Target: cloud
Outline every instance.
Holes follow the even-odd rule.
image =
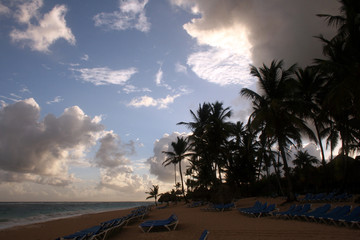
[[[150,165],[150,173],[156,176],[158,180],[165,182],[170,182],[174,181],[174,167],[173,165],[169,165],[165,167],[161,164],[166,160],[166,155],[161,152],[166,151],[172,151],[171,142],[176,141],[177,137],[179,136],[183,136],[185,137],[189,135],[185,133],[183,133],[174,132],[171,134],[164,134],[162,138],[155,141],[154,146],[153,152],[154,154],[153,156],[147,159],[146,163]],[[183,170],[187,169],[184,166]]]
[[[308,144],[304,144],[302,147],[298,148],[291,146],[289,152],[288,150],[289,159],[288,157],[290,167],[294,167],[294,164],[291,162],[297,157],[295,156],[300,150],[304,152],[307,151],[309,155],[316,157],[320,162],[321,160],[321,152],[317,145],[313,143],[306,143]]]
[[[23,86],[21,90],[20,88],[20,92],[23,93],[31,93],[31,92],[28,88],[24,86],[24,88]]]
[[[164,82],[163,77],[163,72],[161,67],[160,67],[157,72],[155,76],[155,81],[156,85],[160,87],[164,87],[169,90],[172,90],[171,86],[170,86]]]
[[[131,141],[128,143],[122,143],[118,135],[112,132],[108,132],[99,140],[100,146],[97,152],[96,151],[95,162],[96,166],[100,168],[100,181],[97,187],[99,189],[110,189],[119,192],[133,193],[140,192],[145,192],[148,185],[149,180],[146,174],[142,177],[137,174],[135,174],[132,166],[132,162],[126,156],[135,154],[135,142]]]
[[[178,62],[175,64],[175,71],[181,73],[185,73],[186,75],[187,71],[187,67],[186,66],[181,64]]]
[[[119,30],[136,29],[142,32],[148,32],[150,29],[150,24],[147,19],[145,12],[145,7],[149,0],[123,0],[119,2],[119,11],[115,11],[111,13],[106,13],[102,12],[94,16],[95,26],[99,27],[103,26],[109,29],[115,30]]]
[[[319,34],[331,35],[334,31],[327,27],[323,20],[317,17],[316,14],[321,13],[337,14],[337,10],[340,4],[336,1],[321,0],[307,1],[298,0],[290,1],[285,0],[275,1],[267,1],[261,2],[253,0],[245,0],[241,1],[235,0],[224,1],[218,0],[170,0],[173,4],[187,10],[197,16],[184,26],[184,29],[201,44],[224,49],[233,49],[233,53],[244,54],[250,52],[252,61],[256,66],[268,63],[274,59],[283,59],[290,64],[297,62],[301,64],[310,64],[313,58],[321,56],[321,43],[317,40],[312,37]]]
[[[144,193],[147,189],[149,181],[148,177],[146,175],[142,176],[132,173],[131,168],[124,168],[122,169],[117,168],[113,169],[101,170],[101,179],[98,188],[102,189],[103,188],[107,188],[113,190],[117,192],[134,193],[139,192]]]
[[[129,154],[134,154],[135,150],[134,146],[134,142],[130,142],[129,144],[122,144],[118,135],[110,132],[103,137],[99,140],[100,144],[100,148],[96,153],[95,162],[96,160],[96,165],[102,168],[112,168],[124,165],[128,165],[131,161],[125,157]]]
[[[64,99],[60,96],[56,96],[53,100],[45,102],[47,103],[45,104],[50,104],[62,102]]]
[[[168,105],[174,102],[175,99],[181,96],[181,94],[176,94],[172,96],[171,95],[167,95],[165,98],[161,98],[155,99],[146,95],[144,96],[132,99],[128,105],[128,106],[137,107],[135,108],[144,107],[156,107],[159,109],[163,109],[168,108]]]
[[[4,181],[31,181],[42,184],[61,185],[67,185],[73,180],[73,176],[68,174],[68,161],[79,156],[76,150],[78,148],[86,150],[95,145],[96,141],[104,130],[104,126],[94,121],[82,111],[79,107],[75,106],[65,109],[62,115],[57,117],[51,114],[45,116],[42,121],[39,120],[40,114],[40,108],[34,99],[30,98],[11,104],[4,106],[0,109],[0,163],[1,179]]]
[[[212,47],[207,50],[193,53],[188,57],[187,63],[196,74],[199,77],[210,82],[223,86],[231,84],[240,84],[244,86],[249,86],[255,82],[249,75],[250,70],[249,63],[250,59],[243,55],[235,53],[229,50],[218,48]]]
[[[1,3],[0,4],[0,17],[2,15],[6,15],[10,14],[11,10],[7,7]]]
[[[19,100],[18,98],[8,97],[1,95],[0,96],[1,98],[6,99],[11,101],[16,102]]]
[[[17,29],[11,30],[10,36],[13,42],[18,42],[25,46],[29,46],[33,50],[48,53],[49,51],[49,47],[57,40],[62,38],[71,44],[74,45],[76,41],[74,36],[71,31],[71,29],[67,27],[65,16],[67,12],[67,9],[65,5],[57,5],[50,11],[42,16],[38,11],[43,5],[43,0],[33,0],[19,5],[15,15],[14,16],[19,23],[28,25],[25,31]],[[38,24],[32,24],[35,20]]]
[[[123,91],[127,94],[137,92],[150,92],[152,91],[148,88],[139,88],[133,85],[129,85],[131,84],[124,86],[125,87],[121,90]]]
[[[161,66],[155,76],[155,79],[156,85],[160,86],[161,85],[162,85],[163,72],[161,68]]]
[[[101,67],[103,68],[88,68],[70,69],[72,70],[80,73],[80,77],[83,81],[92,83],[97,86],[100,85],[108,85],[112,84],[117,85],[124,85],[136,72],[137,74],[137,69],[135,68],[131,68],[119,70],[112,70],[106,67]]]
[[[139,200],[144,198],[144,193],[152,182],[147,175],[140,176],[136,173],[128,156],[135,154],[135,141],[122,142],[119,136],[111,131],[106,131],[104,126],[100,123],[101,115],[90,119],[79,107],[75,106],[66,109],[59,117],[49,114],[40,121],[40,106],[31,98],[7,105],[2,105],[0,111],[0,200],[32,200],[36,201],[43,200],[76,200],[83,201],[87,199],[95,199],[101,201],[121,199],[128,200]],[[91,167],[91,171],[98,170],[98,177],[91,180],[78,178],[72,168],[74,166],[84,168]],[[87,154],[98,144],[99,146],[92,160]],[[76,164],[82,161],[82,165]]]
[[[85,53],[83,57],[81,57],[81,60],[86,61],[90,60],[89,59],[89,56],[86,54]]]

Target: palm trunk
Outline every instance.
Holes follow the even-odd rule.
[[[322,160],[322,164],[325,168],[326,163],[325,158],[324,151],[322,143],[322,140],[320,135],[320,131],[316,120],[314,118],[314,124],[316,129],[317,135],[318,140],[321,152]]]
[[[184,186],[182,173],[181,166],[181,161],[179,161],[179,168],[181,180],[182,190],[183,196],[186,203],[188,203],[188,201],[185,194]]]
[[[272,158],[273,160],[274,170],[276,174],[276,177],[279,189],[282,196],[284,196],[284,193],[281,185],[280,178],[281,180],[280,176],[280,172],[277,166],[275,165],[277,165],[275,159],[276,158]],[[278,159],[280,156],[281,155],[278,155]]]
[[[289,169],[286,156],[283,145],[280,143],[279,142],[279,147],[282,157],[284,165],[284,167],[285,177],[287,181],[287,200],[288,202],[295,201],[296,199],[293,191],[293,187],[292,183]]]
[[[177,183],[176,174],[176,164],[174,162],[174,167],[175,181],[175,188]]]

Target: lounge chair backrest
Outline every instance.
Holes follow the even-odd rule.
[[[349,216],[353,217],[360,216],[360,206],[355,207],[350,213]]]
[[[172,214],[169,218],[168,220],[171,221],[177,221],[178,219],[178,217],[174,214]]]
[[[209,235],[209,231],[205,229],[202,233],[199,239],[200,240],[206,240],[207,238],[208,233]]]

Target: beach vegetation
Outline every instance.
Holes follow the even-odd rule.
[[[340,0],[340,15],[317,14],[329,24],[337,29],[335,36],[329,39],[320,34],[316,37],[323,43],[323,58],[315,59],[312,65],[301,68],[296,64],[286,65],[284,60],[273,60],[269,65],[251,66],[250,73],[257,81],[257,91],[247,88],[240,89],[240,95],[252,102],[252,111],[247,122],[231,122],[232,110],[219,101],[212,103],[205,102],[199,105],[196,111],[190,110],[191,121],[177,123],[187,127],[192,132],[189,136],[172,143],[174,152],[165,152],[167,158],[163,165],[177,164],[186,158],[188,160],[186,172],[187,196],[196,199],[227,203],[228,198],[260,195],[281,196],[287,195],[288,202],[296,200],[295,193],[340,191],[360,192],[360,183],[356,174],[360,169],[360,157],[355,157],[360,151],[360,14],[360,0]],[[317,145],[320,152],[320,161],[302,148],[304,139]],[[181,168],[179,164],[183,194],[185,198]],[[326,149],[331,155],[326,159]],[[339,153],[334,153],[334,149],[339,149]]]
[[[170,164],[179,165],[179,172],[181,180],[181,188],[183,196],[187,203],[187,199],[185,193],[183,177],[182,168],[182,162],[187,158],[193,154],[189,151],[191,147],[189,143],[189,139],[182,137],[177,137],[177,141],[171,143],[171,147],[173,148],[173,151],[163,151],[163,152],[167,157],[163,163],[164,167]],[[175,184],[177,186],[176,181]],[[176,171],[175,174],[176,176]]]
[[[149,195],[146,199],[154,198],[155,205],[157,206],[157,197],[158,197],[160,193],[159,192],[159,186],[157,185],[153,185],[153,187],[149,189],[151,190],[147,192],[144,192]]]

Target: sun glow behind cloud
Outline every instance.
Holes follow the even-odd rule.
[[[210,82],[223,86],[231,84],[239,84],[247,87],[254,83],[249,76],[249,64],[251,64],[251,50],[252,46],[248,37],[249,33],[247,28],[243,25],[237,22],[231,24],[218,26],[215,25],[204,10],[196,3],[184,0],[178,1],[173,0],[173,3],[186,9],[190,8],[192,13],[200,16],[183,25],[184,30],[192,37],[196,39],[200,49],[189,55],[187,63],[196,74],[201,78]]]

